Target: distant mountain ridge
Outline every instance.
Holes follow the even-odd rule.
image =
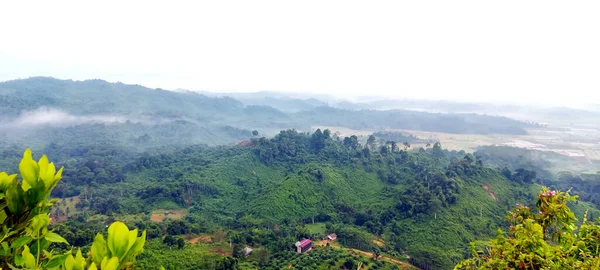
[[[99,79],[81,81],[63,80],[47,77],[31,78],[0,82],[0,121],[4,126],[15,121],[29,121],[41,118],[38,126],[49,126],[43,123],[60,121],[62,117],[70,120],[70,125],[76,125],[80,128],[70,129],[69,135],[73,140],[109,136],[122,145],[133,145],[137,147],[151,145],[187,145],[196,143],[221,144],[232,144],[252,137],[251,130],[257,130],[261,136],[272,136],[285,129],[295,129],[301,131],[310,131],[312,126],[325,125],[370,130],[395,129],[407,129],[454,133],[467,133],[486,134],[490,133],[523,134],[533,125],[503,117],[472,114],[447,114],[397,110],[345,109],[330,106],[329,102],[311,98],[306,99],[289,97],[282,93],[276,94],[269,92],[241,94],[231,94],[232,96],[207,95],[190,91],[170,91],[120,83],[110,83]],[[13,130],[3,136],[10,143],[15,138],[27,137],[36,138],[34,130],[22,134]],[[60,125],[54,125],[57,134],[63,134]],[[105,122],[101,119],[120,119],[119,121]],[[53,116],[46,112],[56,112]],[[134,119],[146,119],[141,122]]]

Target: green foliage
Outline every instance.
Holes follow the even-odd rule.
[[[518,205],[508,216],[510,227],[506,233],[499,229],[497,237],[491,241],[485,251],[479,250],[471,243],[472,258],[464,261],[456,265],[455,269],[596,269],[600,263],[599,243],[600,231],[600,225],[595,222],[587,220],[587,212],[580,226],[575,225],[576,218],[566,203],[575,201],[577,197],[561,191],[551,191],[544,187],[536,202],[538,212],[532,211],[528,206]]]
[[[403,143],[401,142],[413,143],[420,142],[418,138],[415,136],[411,134],[404,134],[400,132],[390,131],[378,131],[380,132],[376,132],[371,135],[385,142],[390,141],[398,142]]]
[[[133,268],[133,259],[142,250],[146,237],[144,231],[139,239],[137,229],[130,231],[124,223],[116,222],[109,227],[107,244],[101,233],[97,235],[87,259],[83,257],[80,248],[74,257],[71,250],[61,253],[49,249],[52,243],[63,244],[68,244],[65,238],[49,230],[50,219],[48,212],[51,206],[55,204],[56,200],[47,201],[53,189],[62,178],[63,167],[57,171],[54,163],[49,162],[47,156],[43,155],[37,162],[33,160],[31,150],[27,148],[19,165],[19,171],[22,179],[19,183],[16,174],[9,175],[5,172],[0,172],[0,214],[2,225],[2,232],[0,240],[0,264],[1,268],[38,269],[63,269],[67,270],[86,269],[101,269],[105,270],[128,269]]]
[[[177,208],[188,208],[190,215],[181,220],[183,230],[171,230],[171,223],[164,224],[165,233],[174,235],[197,233],[185,228],[201,223],[199,230],[222,227],[237,230],[258,229],[262,232],[286,225],[296,227],[295,233],[284,236],[267,233],[243,234],[233,238],[249,245],[272,245],[286,248],[303,237],[319,236],[300,225],[314,222],[330,224],[326,233],[338,233],[340,243],[370,251],[374,234],[385,240],[388,252],[407,254],[420,266],[445,269],[464,259],[468,252],[464,247],[469,242],[494,236],[489,230],[504,223],[502,217],[508,206],[532,197],[527,183],[506,179],[500,170],[486,166],[474,156],[459,152],[442,150],[440,144],[423,151],[408,151],[397,149],[384,155],[373,151],[365,156],[363,147],[356,149],[352,144],[337,140],[324,131],[307,134],[288,129],[272,139],[255,139],[251,147],[189,148],[167,154],[145,156],[126,165],[129,171],[126,180],[106,187],[106,191],[96,195],[119,202],[123,213],[159,209],[168,203]],[[127,190],[127,195],[119,196],[120,190]],[[293,237],[284,241],[280,237]]]
[[[55,231],[71,243],[83,246],[114,220],[126,220],[140,230],[147,230],[149,239],[156,239],[160,245],[148,254],[138,256],[136,263],[144,262],[142,268],[162,264],[168,269],[185,268],[193,253],[197,246],[178,242],[185,236],[210,233],[227,228],[227,237],[240,249],[249,246],[256,250],[265,249],[267,256],[262,256],[262,267],[277,260],[281,265],[280,252],[293,252],[293,243],[303,238],[319,239],[322,234],[338,233],[338,244],[367,251],[373,251],[373,238],[381,239],[386,245],[380,249],[382,254],[393,254],[397,258],[410,256],[411,263],[422,268],[448,269],[469,255],[467,243],[492,237],[492,228],[505,224],[502,215],[514,203],[533,199],[532,185],[522,180],[516,181],[511,177],[519,172],[511,171],[508,177],[500,170],[484,164],[479,157],[460,152],[443,150],[438,142],[426,150],[414,151],[400,147],[388,147],[384,155],[370,149],[369,143],[364,147],[351,137],[339,140],[326,130],[310,134],[287,130],[272,139],[256,138],[248,145],[233,147],[210,147],[198,146],[139,155],[120,150],[96,148],[73,150],[75,154],[60,155],[72,169],[64,171],[64,179],[57,187],[62,194],[79,195],[78,208],[66,223],[55,225]],[[183,209],[189,214],[178,220],[166,220],[160,223],[149,221],[150,214],[157,209]],[[238,266],[260,268],[261,260],[252,258],[238,261]],[[215,260],[224,265],[232,263],[223,257],[199,256],[196,260]],[[198,268],[215,267],[216,262],[193,262],[188,264]],[[581,203],[573,211],[581,215],[586,204]],[[174,240],[166,244],[160,244],[164,237]],[[319,224],[319,228],[312,228],[313,221]],[[170,255],[160,255],[166,249]],[[212,251],[201,249],[206,255]]]
[[[144,248],[144,252],[137,257],[135,266],[140,269],[155,269],[157,265],[162,265],[167,270],[190,269],[209,269],[224,270],[239,269],[239,261],[235,258],[223,256],[211,251],[211,247],[205,244],[201,244],[191,245],[183,249],[171,248],[167,247],[158,239],[153,239],[148,241]]]

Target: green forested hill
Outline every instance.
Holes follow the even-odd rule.
[[[247,268],[280,269],[292,264],[309,268],[338,269],[343,265],[355,267],[361,259],[350,254],[352,248],[410,262],[424,269],[447,269],[469,255],[468,242],[488,239],[496,228],[505,224],[504,214],[516,203],[530,203],[538,188],[533,167],[514,164],[507,169],[494,167],[505,159],[494,152],[481,158],[461,152],[443,150],[439,143],[425,149],[403,150],[390,140],[402,139],[409,144],[411,137],[396,137],[382,131],[362,146],[357,137],[334,138],[328,130],[308,134],[291,129],[282,131],[272,139],[267,136],[275,130],[294,128],[307,131],[311,125],[334,125],[362,129],[399,128],[452,132],[521,134],[528,125],[511,119],[479,115],[418,113],[405,111],[364,111],[317,107],[298,112],[282,112],[270,106],[245,104],[230,98],[215,98],[189,92],[174,92],[96,80],[77,82],[42,77],[0,83],[0,96],[3,125],[0,131],[1,166],[13,173],[25,146],[32,147],[36,153],[46,153],[60,166],[65,165],[64,179],[54,190],[53,196],[65,199],[52,214],[55,219],[63,222],[56,226],[70,243],[90,243],[93,232],[114,220],[122,220],[140,229],[146,229],[151,240],[148,253],[140,258],[140,265],[149,266],[161,262],[169,269],[180,269],[194,251],[172,251],[173,256],[162,256],[161,249],[172,250],[175,240],[209,235],[219,240],[192,247],[203,255],[197,259],[213,261],[185,264],[226,269],[232,264]],[[312,238],[316,241],[331,231],[338,234],[340,252],[322,249],[306,257],[294,254],[293,243],[303,238]],[[392,269],[396,266],[373,260],[364,262],[368,269]],[[247,259],[235,252],[246,245],[258,251]],[[580,215],[589,204],[581,203],[575,209]],[[585,197],[597,203],[592,191],[586,190]]]
[[[166,154],[148,155],[132,160],[120,169],[123,174],[121,179],[108,185],[93,173],[86,177],[83,171],[94,172],[96,164],[88,162],[74,171],[66,171],[63,185],[56,190],[82,190],[83,186],[94,186],[93,199],[86,203],[87,211],[104,215],[122,215],[151,212],[156,209],[186,209],[190,214],[184,219],[192,224],[181,232],[203,231],[209,232],[223,228],[236,230],[265,229],[267,235],[276,225],[293,227],[314,222],[328,224],[328,229],[337,232],[343,245],[369,251],[375,247],[371,239],[380,238],[385,244],[385,251],[392,254],[407,254],[415,265],[437,269],[447,269],[469,254],[468,242],[490,238],[497,227],[504,225],[506,211],[517,203],[530,203],[537,189],[531,179],[505,176],[501,170],[489,166],[467,153],[442,150],[438,143],[431,148],[409,151],[391,149],[385,144],[362,146],[352,137],[339,141],[333,139],[328,132],[318,131],[311,135],[290,130],[284,131],[273,139],[255,139],[248,147],[191,147]],[[238,240],[243,243],[269,246],[278,238],[274,236],[273,240]]]
[[[240,113],[243,109],[243,104],[236,100],[229,98],[214,98],[190,92],[179,93],[158,89],[151,89],[138,85],[128,85],[121,83],[111,83],[101,80],[89,80],[83,81],[61,80],[45,77],[36,77],[23,80],[16,80],[0,83],[0,96],[2,100],[2,115],[15,115],[24,110],[33,110],[45,106],[63,109],[74,114],[117,114],[121,115],[146,114],[196,117],[201,116],[216,116],[229,113]]]

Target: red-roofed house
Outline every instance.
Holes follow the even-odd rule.
[[[302,253],[307,251],[311,249],[312,247],[312,241],[309,239],[304,239],[304,240],[296,242],[295,246],[297,247],[297,253]]]
[[[332,241],[336,240],[337,239],[337,235],[334,233],[331,234],[327,236],[327,240]]]

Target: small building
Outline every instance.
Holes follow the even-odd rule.
[[[331,234],[326,237],[326,239],[332,242],[333,241],[337,239],[337,235],[334,233]]]
[[[312,241],[309,239],[304,239],[304,240],[296,242],[295,246],[297,247],[297,253],[302,253],[308,251],[312,249]]]
[[[253,249],[249,247],[245,247],[244,249],[244,253],[246,257],[250,256],[253,250]]]

